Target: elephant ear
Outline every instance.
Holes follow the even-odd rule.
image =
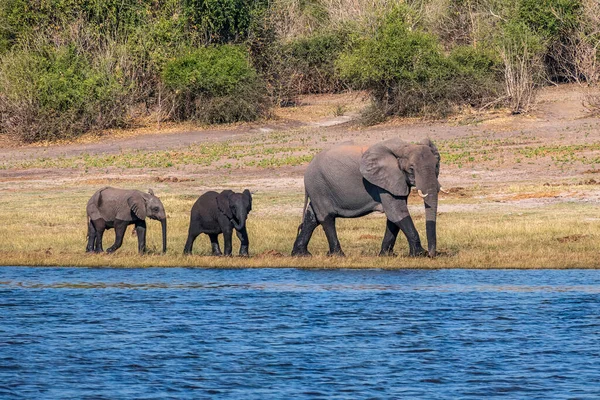
[[[131,210],[136,216],[138,218],[142,220],[146,219],[146,203],[144,198],[140,192],[135,192],[126,200]]]
[[[436,168],[436,177],[439,177],[440,165],[440,163],[441,157],[436,145],[428,138],[424,138],[421,143],[424,145],[428,146],[436,158],[437,159]]]
[[[244,204],[248,213],[249,212],[252,210],[252,201],[251,192],[247,189],[246,188],[243,192],[244,200]]]
[[[410,191],[404,171],[400,168],[398,158],[402,151],[408,144],[398,139],[390,139],[374,145],[367,149],[362,156],[360,164],[360,171],[363,177],[371,183],[382,188],[387,191],[396,196],[407,196]]]
[[[233,192],[234,191],[229,190],[225,190],[218,194],[216,199],[218,208],[222,213],[226,215],[228,219],[232,219],[233,215],[231,211],[229,198]]]

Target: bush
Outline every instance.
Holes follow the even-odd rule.
[[[581,0],[521,0],[518,7],[518,16],[511,21],[512,24],[522,24],[543,41],[545,46],[544,54],[544,62],[547,75],[552,81],[570,81],[579,79],[577,60],[578,56],[577,46],[579,41],[576,33],[582,23],[584,12]]]
[[[248,55],[242,48],[231,45],[202,48],[188,52],[170,61],[165,65],[162,75],[163,82],[173,98],[173,117],[180,120],[191,118],[200,120],[208,123],[221,122],[251,121],[265,114],[268,107],[263,87],[258,76],[248,60]]]
[[[480,48],[474,48],[470,46],[460,46],[453,49],[450,54],[448,59],[453,72],[450,84],[448,96],[453,101],[457,103],[467,104],[474,107],[479,107],[486,103],[492,102],[496,99],[501,96],[503,90],[502,79],[502,69],[501,60],[494,52]]]
[[[94,65],[71,47],[47,47],[42,50],[34,51],[19,51],[6,54],[0,60],[0,130],[27,142],[67,138],[71,138],[92,129],[101,129],[123,124],[126,111],[121,103],[126,94],[125,88],[118,82],[119,74],[112,70],[110,65]]]
[[[579,16],[582,11],[582,5],[580,0],[520,0],[518,8],[518,21],[523,23],[537,34],[546,39],[556,39],[563,33],[577,28],[579,24]]]
[[[327,32],[320,32],[293,40],[283,45],[281,51],[283,61],[288,70],[285,76],[290,79],[289,86],[294,87],[294,92],[299,94],[314,93],[328,93],[340,91],[346,87],[335,70],[335,61],[344,49],[348,41],[348,33],[343,30]]]
[[[528,26],[520,22],[509,21],[504,27],[502,36],[499,41],[499,49],[504,65],[504,78],[507,98],[512,112],[516,114],[527,112],[534,99],[535,90],[542,80],[543,64],[542,60],[545,44],[541,37],[533,32]]]
[[[417,30],[411,30],[405,21],[405,11],[398,7],[394,12],[386,16],[381,22],[374,35],[358,37],[352,49],[343,53],[337,63],[341,77],[351,82],[355,87],[364,88],[370,91],[374,102],[383,115],[415,115],[420,114],[443,115],[451,112],[454,106],[464,104],[479,105],[496,95],[498,89],[496,63],[488,54],[465,47],[458,49],[449,57],[444,54],[438,41],[434,36]],[[377,115],[372,108],[370,112],[370,116]]]
[[[191,30],[199,32],[203,38],[204,43],[222,43],[239,42],[247,37],[248,29],[250,25],[253,12],[257,9],[265,8],[267,0],[184,0],[185,8],[185,13]]]

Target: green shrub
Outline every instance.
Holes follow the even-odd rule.
[[[444,54],[438,41],[434,36],[418,30],[410,29],[405,20],[406,12],[398,7],[395,11],[384,17],[375,33],[358,37],[352,49],[342,53],[337,63],[341,77],[351,82],[355,87],[364,88],[370,91],[374,102],[381,115],[409,115],[424,114],[443,115],[452,111],[454,106],[464,104],[478,105],[494,96],[498,88],[497,71],[494,67],[496,63],[488,54],[464,47],[458,49],[449,57]],[[378,113],[372,108],[369,112],[371,120]]]
[[[517,15],[509,21],[509,25],[523,24],[536,36],[544,42],[544,64],[546,73],[549,79],[555,81],[567,81],[579,79],[578,64],[581,34],[577,32],[586,27],[581,27],[585,18],[582,0],[521,0],[518,6]]]
[[[230,45],[200,48],[186,53],[168,62],[163,69],[162,78],[165,85],[172,93],[175,113],[174,117],[181,120],[191,118],[198,119],[208,123],[219,122],[248,121],[253,120],[264,114],[267,108],[267,101],[261,82],[249,61],[247,53],[241,47]],[[231,116],[224,116],[229,112]]]
[[[186,17],[191,30],[199,32],[203,37],[204,43],[222,43],[239,42],[247,37],[249,27],[251,22],[252,14],[255,10],[265,7],[268,1],[264,0],[184,0]]]
[[[41,51],[22,51],[5,54],[0,61],[0,130],[6,133],[28,142],[66,138],[70,138],[92,129],[102,129],[123,124],[126,111],[120,101],[126,96],[126,91],[119,82],[120,75],[111,71],[110,65],[93,65],[83,56],[77,53],[73,47],[48,47]]]
[[[290,79],[289,86],[294,88],[295,92],[300,94],[311,93],[330,93],[344,89],[345,85],[338,75],[335,69],[335,61],[344,49],[348,41],[348,33],[343,30],[326,32],[318,32],[306,37],[301,37],[283,45],[281,49],[282,59],[286,67],[285,76]]]
[[[504,80],[508,102],[512,112],[517,113],[527,112],[534,99],[536,87],[541,83],[544,68],[543,55],[546,49],[546,42],[523,22],[511,20],[503,26],[503,34],[498,40],[498,49],[503,62]]]
[[[469,46],[458,46],[451,51],[448,58],[453,74],[449,81],[450,91],[449,95],[453,102],[461,104],[467,104],[474,107],[490,102],[501,96],[503,88],[502,65],[501,59],[494,52],[480,48],[476,48]]]
[[[579,20],[582,9],[582,5],[580,0],[520,0],[518,7],[518,21],[524,23],[533,31],[545,39],[555,39],[566,32],[576,28],[579,24]]]
[[[126,37],[138,26],[144,26],[153,5],[167,8],[167,4],[175,0],[161,0],[158,5],[154,0],[88,0],[84,1],[72,0],[3,0],[0,4],[0,37],[11,46],[21,40],[27,41],[33,33],[42,33],[49,37],[57,35],[69,36],[71,27],[78,24],[84,24],[87,36],[99,41],[108,36],[117,37]],[[93,42],[86,45],[93,46]]]

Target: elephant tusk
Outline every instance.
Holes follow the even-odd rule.
[[[440,191],[446,194],[450,194],[450,191],[446,190],[442,187],[440,187]]]
[[[427,194],[423,194],[423,193],[419,188],[418,193],[418,194],[421,198],[425,198],[429,195]]]

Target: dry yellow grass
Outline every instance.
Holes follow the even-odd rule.
[[[347,258],[326,258],[327,244],[321,228],[317,229],[310,246],[313,258],[294,258],[289,256],[300,219],[299,209],[303,201],[302,193],[261,192],[254,195],[254,209],[248,222],[251,258],[211,258],[208,238],[202,235],[196,240],[193,256],[183,256],[182,251],[187,235],[189,211],[197,195],[180,188],[160,194],[169,216],[168,254],[157,254],[160,247],[160,224],[154,221],[148,221],[148,247],[152,253],[139,257],[136,252],[136,238],[127,233],[123,247],[114,254],[89,255],[84,253],[86,241],[86,225],[85,204],[97,186],[78,185],[42,190],[17,190],[11,193],[4,192],[0,200],[0,265],[118,267],[181,267],[244,268],[270,267],[329,268],[593,268],[599,267],[600,211],[595,205],[582,202],[567,202],[516,209],[510,202],[496,208],[483,203],[471,211],[472,201],[461,204],[459,199],[449,199],[454,211],[442,212],[438,221],[438,248],[440,255],[435,259],[407,257],[406,240],[400,236],[396,248],[399,257],[377,257],[385,224],[383,214],[355,219],[339,220],[338,233]],[[419,207],[413,215],[423,240],[425,236],[422,211]],[[114,231],[108,231],[105,237],[105,249],[114,239]],[[234,237],[234,255],[240,243]]]

